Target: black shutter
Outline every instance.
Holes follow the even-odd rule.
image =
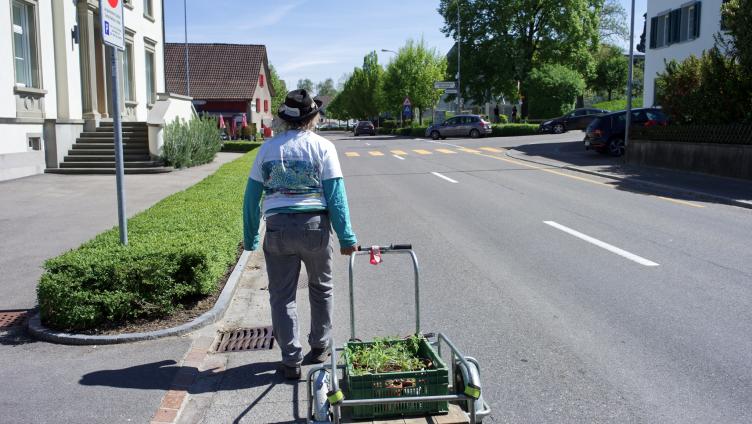
[[[670,14],[669,23],[669,44],[678,43],[680,40],[681,16],[681,9],[676,9],[678,10],[673,10]]]
[[[655,49],[656,47],[657,41],[657,17],[653,17],[651,20],[650,35],[650,41],[649,45],[651,49]]]
[[[700,34],[701,14],[701,2],[698,2],[694,4],[695,9],[695,13],[693,27],[694,25],[694,30],[693,32],[694,38],[699,38]]]

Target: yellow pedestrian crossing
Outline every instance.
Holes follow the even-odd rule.
[[[435,153],[448,154],[456,154],[459,152],[472,153],[476,154],[483,153],[480,151],[495,153],[503,153],[506,149],[493,147],[478,147],[477,149],[473,149],[464,147],[457,147],[456,149],[440,148],[433,149],[433,151],[425,149],[414,149],[410,151],[402,150],[399,149],[389,150],[390,153],[396,155],[404,157],[414,152],[415,154],[422,155],[430,155]],[[368,151],[368,155],[375,157],[381,157],[386,156],[384,152],[377,150]],[[348,151],[344,153],[346,157],[360,157],[361,153],[352,151]]]

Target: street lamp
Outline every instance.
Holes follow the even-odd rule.
[[[186,83],[186,96],[190,96],[190,87],[189,64],[189,53],[188,49],[187,28],[187,0],[184,0],[184,35],[185,57],[185,65],[186,71],[185,69]]]
[[[625,126],[625,136],[624,141],[625,155],[629,141],[631,121],[632,99],[633,75],[634,53],[633,49],[634,39],[634,22],[635,0],[631,0],[631,13],[630,17],[631,21],[630,33],[629,54],[628,80],[627,87],[627,98]]]

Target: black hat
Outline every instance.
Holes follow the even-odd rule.
[[[284,102],[280,107],[278,111],[279,118],[291,122],[298,122],[306,120],[319,113],[322,102],[317,99],[315,101],[305,89],[296,89],[288,93]]]

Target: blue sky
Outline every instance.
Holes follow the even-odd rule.
[[[317,0],[266,0],[188,0],[188,42],[203,42],[266,44],[270,60],[290,88],[301,78],[309,78],[315,82],[331,77],[337,82],[342,75],[361,65],[363,56],[371,50],[378,51],[381,64],[389,61],[391,53],[380,53],[381,49],[397,50],[409,38],[424,38],[428,45],[445,54],[453,43],[439,31],[444,21],[437,12],[438,0],[385,0],[377,1]],[[183,13],[183,2],[178,0],[165,0],[165,29],[167,42],[182,42],[184,38]],[[646,8],[646,0],[636,0],[635,32],[638,38],[642,28],[642,16]],[[629,0],[620,0],[626,6],[629,13]]]

